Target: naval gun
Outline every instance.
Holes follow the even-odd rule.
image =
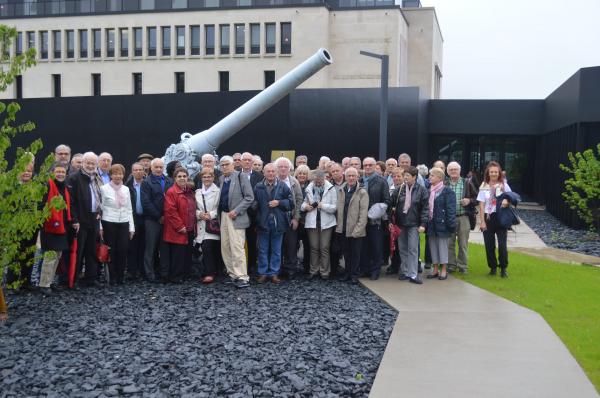
[[[201,166],[198,162],[198,157],[207,153],[213,154],[220,145],[287,95],[305,81],[324,67],[333,62],[331,55],[326,49],[321,48],[313,55],[268,87],[249,100],[213,126],[206,130],[193,135],[187,132],[181,134],[181,142],[177,144],[171,144],[168,148],[163,159],[166,164],[175,160],[180,162],[182,166],[186,168],[192,178],[200,171]]]

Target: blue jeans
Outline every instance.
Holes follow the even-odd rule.
[[[274,276],[279,274],[281,263],[281,254],[283,235],[285,234],[276,231],[275,223],[272,217],[268,223],[269,231],[258,231],[259,252],[258,255],[258,274],[262,276]]]

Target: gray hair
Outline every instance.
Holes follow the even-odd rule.
[[[92,159],[97,162],[98,160],[98,154],[97,156],[94,152],[88,151],[90,152],[85,152],[82,156],[82,160],[84,161],[87,159]]]
[[[291,161],[286,157],[278,157],[273,163],[277,166],[283,161],[287,162],[290,168],[290,170],[293,170],[293,165]]]
[[[396,166],[398,162],[397,161],[395,158],[389,158],[386,160],[386,164],[388,162],[393,162]]]
[[[156,158],[152,159],[150,164],[151,166],[152,167],[158,163],[159,162],[163,163],[163,167],[164,165],[164,161],[160,158]]]
[[[461,170],[461,166],[458,162],[454,161],[452,161],[447,165],[447,169],[454,168],[458,168],[459,172]]]
[[[428,175],[429,171],[428,167],[426,165],[422,164],[416,166],[417,169],[419,174],[424,177],[425,177]]]
[[[399,155],[398,159],[400,162],[400,159],[406,159],[410,162],[411,161],[411,157],[407,153],[403,153]]]
[[[321,156],[319,160],[319,162],[324,161],[330,161],[331,159],[329,157],[325,156]]]
[[[300,172],[304,172],[307,173],[308,177],[310,178],[311,171],[309,167],[306,165],[299,165],[296,169],[294,175],[294,177],[298,177],[297,176]]]
[[[324,179],[325,177],[325,172],[319,169],[317,169],[313,171],[313,177],[315,180],[318,179]]]
[[[69,153],[71,153],[71,148],[67,145],[63,144],[59,144],[55,149],[55,153],[56,153],[60,150],[68,150]]]
[[[253,154],[249,152],[245,152],[241,154],[241,158],[244,158],[244,156],[248,155],[253,158]]]
[[[201,160],[202,161],[210,159],[214,161],[216,161],[214,156],[212,154],[208,153],[202,155]]]
[[[374,164],[375,162],[376,164],[376,159],[372,157],[365,157],[362,161],[363,165],[367,160],[372,160]]]
[[[344,172],[344,176],[347,176],[348,172],[351,171],[355,172],[357,175],[358,176],[359,174],[357,169],[353,167],[348,167]]]
[[[99,156],[98,154],[98,158],[102,157],[106,157],[106,156],[110,157],[110,158],[112,162],[113,158],[111,154],[107,152],[102,152]]]
[[[233,163],[234,161],[232,156],[226,155],[220,158],[220,163]]]

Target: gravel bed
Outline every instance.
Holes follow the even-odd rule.
[[[362,286],[337,282],[294,280],[276,286],[269,283],[240,290],[220,284],[205,286],[191,282],[180,285],[150,285],[142,283],[107,289],[88,288],[81,291],[59,292],[48,298],[36,293],[8,294],[10,319],[4,326],[0,325],[0,396],[68,396],[101,397],[105,396],[282,397],[367,397],[395,321],[397,313]]]
[[[536,210],[519,210],[519,215],[532,230],[538,234],[544,243],[551,247],[567,250],[589,255],[600,256],[600,237],[597,233],[593,233],[586,230],[578,230],[570,228],[546,211]]]

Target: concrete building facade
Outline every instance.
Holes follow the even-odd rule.
[[[334,64],[305,82],[300,88],[355,88],[378,87],[380,83],[380,62],[358,54],[362,50],[389,55],[389,87],[420,86],[426,98],[438,98],[441,88],[443,40],[434,9],[402,6],[386,1],[357,2],[353,0],[294,0],[271,2],[260,0],[238,0],[230,5],[224,0],[202,0],[203,7],[196,7],[195,0],[167,0],[162,10],[157,0],[91,0],[59,1],[58,8],[49,8],[56,2],[34,3],[15,0],[1,8],[0,23],[16,27],[19,35],[12,49],[17,54],[33,46],[37,53],[37,66],[25,72],[0,98],[25,98],[225,91],[260,90],[295,67],[321,47],[327,48],[334,58]],[[73,11],[65,8],[75,3]],[[94,5],[103,12],[92,11]]]

